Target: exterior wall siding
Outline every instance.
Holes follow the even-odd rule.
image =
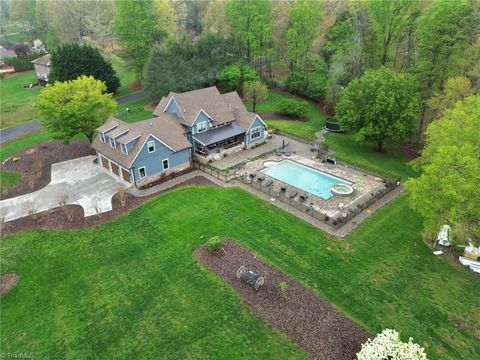
[[[191,153],[190,149],[185,149],[174,153],[167,147],[153,137],[150,136],[139,153],[136,159],[132,165],[134,179],[135,181],[146,180],[139,178],[138,169],[145,166],[146,170],[146,178],[148,178],[164,172],[168,172],[174,168],[180,167],[183,165],[189,165],[191,161]],[[155,141],[155,151],[151,153],[148,153],[147,141]],[[162,163],[164,159],[169,159],[169,168],[165,171],[163,169]]]
[[[246,145],[247,147],[255,144],[264,140],[266,135],[266,131],[265,126],[262,122],[258,116],[256,116],[254,121],[250,128],[250,129],[246,134]],[[252,129],[256,128],[261,126],[260,137],[253,139],[251,137],[251,133]]]
[[[197,124],[201,123],[202,122],[206,122],[207,124],[207,132],[212,127],[209,119],[204,112],[200,112],[196,119],[195,120],[191,129],[192,130],[192,134],[194,135],[198,133],[197,128]]]
[[[183,119],[183,113],[181,109],[179,109],[175,101],[173,99],[169,104],[165,111],[171,113],[175,114],[179,119]]]

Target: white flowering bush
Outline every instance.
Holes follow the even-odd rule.
[[[32,52],[39,53],[46,53],[46,51],[45,44],[39,39],[35,39],[33,42]]]
[[[357,360],[428,360],[423,348],[417,344],[413,343],[413,339],[411,337],[407,343],[402,342],[397,331],[389,329],[385,329],[372,340],[368,339],[366,343],[362,344],[362,349],[357,355]]]

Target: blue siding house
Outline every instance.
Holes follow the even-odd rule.
[[[190,167],[193,156],[203,157],[235,147],[247,148],[263,142],[267,134],[267,127],[258,114],[247,111],[239,95],[235,92],[220,94],[215,86],[178,94],[172,93],[161,99],[154,112],[154,118],[130,124],[113,117],[109,118],[104,125],[97,129],[98,135],[91,146],[96,150],[99,164],[109,171],[136,186],[150,182],[168,174],[184,170]]]

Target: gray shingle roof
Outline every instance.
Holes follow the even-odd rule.
[[[138,138],[128,155],[121,154],[120,146],[112,150],[108,142],[102,143],[98,137],[92,142],[92,147],[108,158],[114,161],[124,167],[129,169],[137,155],[150,135],[154,136],[171,148],[175,151],[184,150],[192,146],[185,136],[185,132],[175,115],[167,113],[163,113],[160,117],[154,118],[130,124],[126,123],[121,120],[114,118],[109,118],[105,124],[96,130],[99,131],[106,131],[114,125],[118,127],[107,133],[107,136],[121,132],[119,129],[127,128],[128,132],[118,138],[117,141],[121,143],[125,143],[134,139]]]
[[[46,54],[30,62],[34,63],[32,64],[44,65],[49,66],[50,64],[50,54]]]
[[[203,133],[197,134],[192,137],[205,146],[207,146],[240,134],[245,133],[245,131],[236,121],[232,122],[232,123],[212,129]]]
[[[209,88],[199,89],[178,94],[176,93],[170,93],[167,97],[162,99],[155,109],[154,114],[158,116],[162,113],[170,98],[173,97],[182,112],[185,119],[184,123],[191,127],[200,110],[204,110],[213,121],[212,124],[216,125],[235,120],[230,107],[224,100],[217,88],[214,86]]]

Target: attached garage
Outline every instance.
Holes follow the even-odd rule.
[[[109,163],[108,159],[107,159],[104,157],[100,155],[101,162],[103,167],[107,169],[109,169],[109,164],[107,163]]]
[[[120,170],[118,165],[112,162],[111,161],[111,165],[112,171],[115,175],[120,176],[119,170]]]
[[[126,181],[130,183],[131,181],[130,176],[130,172],[122,168],[121,170],[122,176],[122,178]]]

